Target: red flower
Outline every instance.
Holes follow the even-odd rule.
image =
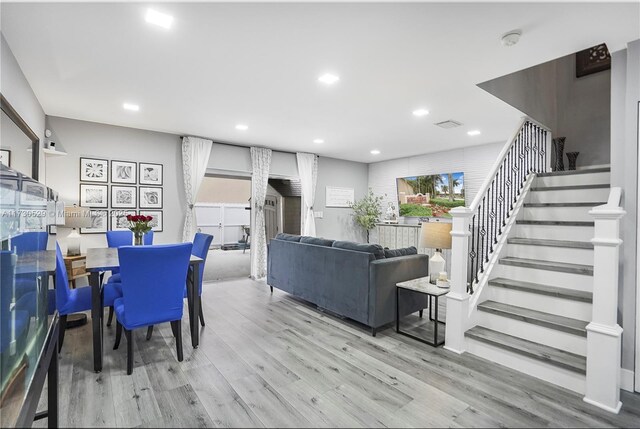
[[[130,214],[126,216],[127,221],[132,221],[132,214],[131,216]]]
[[[146,219],[147,222],[149,222],[153,220],[153,217],[151,216],[147,216]]]

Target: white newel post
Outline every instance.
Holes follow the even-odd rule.
[[[450,291],[447,295],[446,328],[445,343],[444,348],[457,353],[463,353],[465,349],[464,335],[468,326],[469,314],[469,295],[467,291],[467,280],[470,231],[469,227],[472,211],[465,207],[457,207],[450,211],[453,221],[451,234],[452,238]]]
[[[618,413],[622,404],[620,398],[621,337],[623,329],[617,324],[618,294],[619,248],[621,242],[619,231],[619,220],[625,215],[625,211],[616,203],[599,206],[588,212],[595,219],[595,236],[591,241],[594,246],[594,259],[592,321],[587,325],[587,357],[586,390],[584,401],[613,413]]]

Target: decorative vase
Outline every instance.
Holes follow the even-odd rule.
[[[134,245],[138,246],[139,245],[143,245],[143,236],[144,234],[140,232],[134,232]]]
[[[554,154],[555,154],[554,165],[553,171],[564,171],[563,154],[566,137],[558,137],[552,139]]]
[[[569,165],[568,170],[576,170],[576,161],[579,154],[579,152],[567,152],[566,154],[568,159]]]

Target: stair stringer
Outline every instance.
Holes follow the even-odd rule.
[[[501,233],[498,237],[498,242],[494,247],[494,251],[490,254],[489,261],[485,267],[482,275],[474,286],[474,292],[470,299],[469,308],[469,320],[468,329],[470,329],[478,324],[478,313],[477,306],[484,301],[491,299],[491,288],[487,287],[489,281],[492,277],[492,271],[498,264],[500,259],[506,256],[508,250],[507,241],[518,218],[520,218],[531,187],[537,175],[531,173],[527,178],[515,204]]]

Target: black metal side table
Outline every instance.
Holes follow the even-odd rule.
[[[441,288],[431,283],[429,276],[398,283],[396,285],[396,332],[426,344],[436,347],[443,345],[445,340],[438,342],[438,324],[445,325],[445,322],[438,321],[438,301],[439,297],[445,295],[449,292],[449,288]],[[400,331],[400,289],[408,291],[421,293],[427,295],[428,299],[429,313],[429,319],[434,322],[434,339],[431,341],[416,336],[409,333]],[[432,319],[432,310],[435,306],[434,316]]]

